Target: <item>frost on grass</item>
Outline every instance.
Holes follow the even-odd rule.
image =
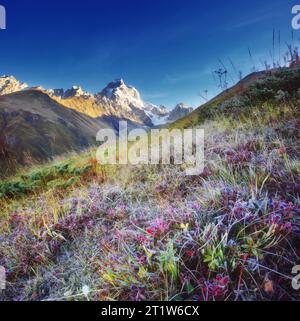
[[[195,177],[184,176],[184,168],[172,166],[111,167],[101,168],[92,158],[79,155],[80,168],[85,168],[80,173],[73,168],[75,164],[52,169],[48,167],[49,176],[42,171],[39,192],[27,192],[26,196],[7,194],[1,205],[0,265],[7,269],[7,290],[0,294],[3,300],[193,300],[201,301],[218,300],[291,300],[298,298],[291,286],[291,271],[299,256],[299,217],[300,213],[299,196],[300,188],[299,165],[299,129],[296,108],[291,111],[292,117],[273,120],[260,117],[240,120],[217,118],[204,124],[206,132],[206,166],[202,175]],[[49,186],[43,184],[49,177],[58,179],[63,183]],[[77,176],[76,183],[64,186],[73,176]]]

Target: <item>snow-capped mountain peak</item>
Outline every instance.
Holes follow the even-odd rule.
[[[165,107],[161,105],[159,107],[152,104],[147,103],[145,106],[145,110],[148,116],[150,117],[152,122],[154,126],[159,126],[176,121],[177,120],[184,117],[194,110],[190,107],[183,103],[176,105],[174,109],[170,111]]]
[[[65,91],[64,95],[64,99],[66,99],[76,97],[82,97],[86,98],[94,96],[90,93],[85,91],[79,86],[74,86],[66,91]]]
[[[17,80],[14,76],[1,76],[0,79],[0,95],[4,95],[19,91],[26,89],[29,86],[25,83],[22,83]]]
[[[170,113],[167,120],[169,121],[167,122],[173,122],[186,116],[193,111],[193,108],[190,107],[183,103],[180,103],[175,106],[175,107]]]
[[[53,96],[62,99],[70,99],[76,97],[90,98],[94,96],[90,93],[85,91],[79,86],[72,86],[72,88],[66,90],[66,91],[63,89],[51,89],[47,90],[47,93],[51,96]]]
[[[137,89],[131,86],[126,85],[123,79],[116,79],[116,80],[108,84],[101,92],[96,95],[99,99],[107,99],[112,101],[118,105],[122,106],[126,106],[130,108],[134,107],[135,108],[144,109],[144,103],[141,98],[140,94]]]
[[[175,110],[189,109],[192,107],[190,107],[184,103],[180,103],[175,106]]]
[[[150,103],[145,103],[145,107],[144,105],[145,110],[154,114],[154,115],[161,116],[166,116],[169,112],[166,107],[162,105],[158,106],[155,105]]]

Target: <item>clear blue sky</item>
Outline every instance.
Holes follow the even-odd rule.
[[[60,0],[25,0],[0,0],[7,10],[7,30],[0,32],[0,74],[12,74],[31,85],[42,85],[47,88],[67,88],[74,84],[82,85],[84,89],[93,92],[100,91],[107,83],[116,78],[124,78],[126,82],[140,90],[144,99],[157,104],[164,104],[170,107],[181,101],[197,107],[203,102],[198,93],[207,89],[211,97],[219,91],[210,72],[220,67],[220,58],[230,70],[229,58],[233,61],[237,69],[246,74],[253,65],[248,54],[248,47],[251,48],[257,67],[261,67],[261,60],[270,59],[273,28],[281,31],[282,41],[291,42],[291,7],[298,1],[280,0],[225,0],[86,0],[82,1]],[[230,69],[232,81],[237,81],[236,73]],[[300,38],[300,32],[296,37]]]

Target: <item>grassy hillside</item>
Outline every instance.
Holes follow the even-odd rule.
[[[263,110],[264,104],[277,103],[285,100],[298,99],[300,96],[300,69],[299,65],[293,68],[283,68],[266,71],[252,73],[232,87],[226,90],[210,101],[196,109],[193,113],[171,125],[172,128],[186,128],[200,124],[209,119],[212,119],[216,116],[220,116],[228,114],[241,113],[245,113],[252,114],[252,107],[260,106]]]
[[[95,137],[99,129],[109,127],[107,123],[98,119],[94,119],[78,112],[64,107],[53,100],[47,95],[39,91],[31,90],[16,93],[0,97],[0,154],[1,176],[14,171],[16,166],[20,164],[24,165],[34,162],[39,163],[42,161],[48,160],[57,155],[72,151],[80,151],[96,143]]]
[[[224,300],[299,300],[299,293],[291,288],[292,266],[299,264],[300,246],[300,163],[299,130],[300,126],[299,91],[299,70],[282,70],[263,75],[256,80],[229,90],[198,110],[193,115],[175,124],[184,127],[197,123],[206,131],[206,166],[203,174],[196,177],[185,176],[185,166],[100,166],[95,159],[95,150],[59,160],[41,167],[23,171],[11,179],[0,182],[0,264],[7,268],[8,286],[1,298],[19,300],[192,300],[201,301]]]

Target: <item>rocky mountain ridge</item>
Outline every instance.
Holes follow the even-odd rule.
[[[102,90],[95,94],[85,91],[78,85],[66,90],[62,89],[45,89],[41,86],[35,87],[29,87],[27,84],[19,82],[14,76],[2,76],[0,79],[0,95],[5,95],[16,92],[26,90],[37,90],[47,94],[53,99],[66,107],[70,108],[94,118],[103,117],[115,117],[121,119],[126,119],[139,125],[150,127],[161,125],[177,120],[182,117],[184,117],[193,110],[182,103],[177,105],[171,112],[165,106],[159,106],[143,101],[139,92],[136,88],[126,85],[123,79],[117,79],[111,82]]]

